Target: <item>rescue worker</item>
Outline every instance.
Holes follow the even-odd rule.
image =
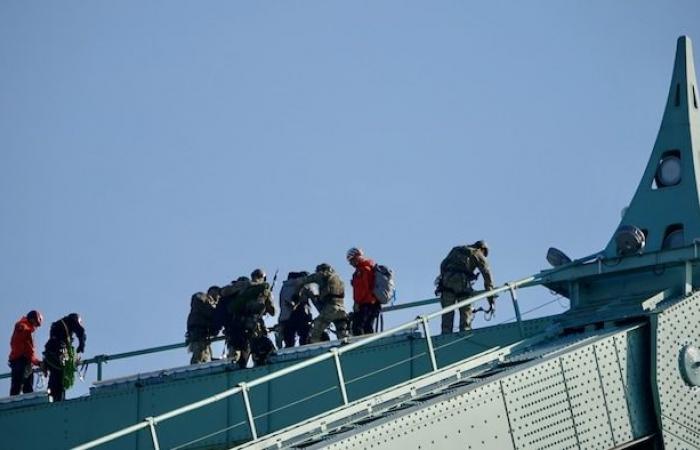
[[[352,327],[352,335],[357,336],[364,334],[370,334],[374,332],[375,324],[381,310],[381,304],[374,295],[375,275],[375,264],[373,260],[365,257],[362,249],[354,247],[347,251],[346,257],[350,265],[355,268],[352,278],[353,296],[354,301]]]
[[[74,382],[75,376],[76,362],[79,358],[76,354],[81,354],[85,351],[86,333],[81,318],[77,313],[72,313],[51,324],[50,336],[45,346],[44,355],[44,372],[48,371],[49,376],[48,387],[52,401],[57,402],[65,399],[65,390],[71,387]],[[77,348],[73,349],[73,334],[77,337],[79,342]]]
[[[237,295],[250,284],[250,279],[245,276],[241,276],[222,288],[220,292],[220,298],[217,304],[214,314],[214,334],[217,334],[223,327],[223,333],[225,337],[229,355],[231,354],[231,342],[233,334],[233,329],[234,325],[233,321],[234,315],[234,301]]]
[[[310,288],[300,284],[300,279],[309,275],[309,272],[289,272],[287,279],[283,283],[280,293],[280,312],[278,324],[278,332],[281,337],[285,347],[294,347],[298,335],[299,345],[304,345],[308,344],[312,320],[310,302],[315,296]]]
[[[272,293],[270,285],[266,282],[266,274],[260,269],[256,269],[251,273],[250,282],[244,283],[237,287],[238,291],[235,295],[229,308],[232,312],[232,327],[230,339],[227,344],[229,348],[229,357],[242,368],[246,368],[251,352],[251,341],[261,338],[267,339],[263,316],[267,314],[274,315],[275,311],[272,301]],[[256,342],[256,349],[268,351],[270,347]],[[266,361],[268,355],[256,355],[257,361]]]
[[[490,290],[494,288],[492,276],[487,259],[488,249],[486,242],[480,240],[469,246],[455,246],[441,263],[439,276],[436,282],[437,286],[436,295],[441,295],[441,304],[443,308],[452,305],[473,295],[473,282],[479,277],[474,271],[478,269],[482,276],[485,290]],[[471,304],[459,309],[459,331],[470,330],[473,319],[473,314]],[[443,334],[453,332],[454,311],[443,315],[441,328]],[[492,307],[496,297],[488,297],[489,303]]]
[[[319,314],[313,322],[310,341],[312,343],[321,341],[324,332],[331,322],[335,325],[337,339],[342,339],[346,338],[348,334],[347,330],[348,318],[344,306],[344,284],[340,277],[329,264],[323,263],[316,267],[315,273],[301,279],[300,283],[302,286],[313,283],[317,284],[319,289],[319,294],[316,304]]]
[[[10,344],[11,350],[8,359],[8,363],[11,369],[11,379],[10,396],[17,395],[21,393],[29,393],[33,392],[33,366],[40,366],[41,362],[36,356],[33,334],[36,329],[41,326],[43,319],[42,314],[36,310],[32,310],[20,319],[15,325]]]
[[[190,364],[206,363],[212,361],[211,339],[218,334],[218,329],[214,331],[214,315],[220,296],[221,289],[217,286],[211,286],[206,293],[200,292],[195,293],[191,298],[191,309],[187,319],[187,326],[186,341],[188,345],[188,350],[192,355]]]

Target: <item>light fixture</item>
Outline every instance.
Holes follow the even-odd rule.
[[[572,262],[571,258],[570,258],[565,254],[561,251],[551,246],[548,250],[546,257],[547,261],[554,267],[558,267]]]
[[[674,155],[664,157],[660,162],[656,174],[656,182],[659,187],[667,187],[677,185],[681,179],[681,162],[679,157]]]
[[[630,225],[624,225],[619,227],[615,235],[615,240],[617,247],[617,254],[623,256],[630,255],[636,253],[641,253],[645,246],[645,241],[646,239],[644,233],[637,227]]]

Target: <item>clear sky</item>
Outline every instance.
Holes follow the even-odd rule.
[[[48,337],[48,324],[71,312],[81,312],[88,332],[87,356],[125,351],[182,341],[191,294],[263,267],[268,271],[311,270],[321,261],[335,265],[348,283],[351,271],[343,256],[350,246],[361,246],[372,257],[396,270],[399,302],[431,297],[439,263],[452,246],[486,238],[491,247],[491,261],[497,283],[524,277],[548,266],[544,258],[548,246],[557,246],[575,258],[604,248],[636,187],[653,146],[668,91],[677,37],[686,33],[700,48],[700,3],[695,0],[665,2],[647,1],[356,1],[212,2],[150,1],[29,2],[3,0],[0,9],[0,339],[8,343],[14,321],[31,309],[41,309],[47,322],[35,335],[40,349]],[[186,363],[189,357],[183,350],[156,358],[111,363],[105,370],[108,377]],[[522,293],[523,311],[552,300],[553,296],[543,288]],[[501,297],[496,322],[513,315],[506,297]],[[413,317],[413,312],[388,318],[390,324]],[[555,314],[563,309],[556,302],[545,310]]]

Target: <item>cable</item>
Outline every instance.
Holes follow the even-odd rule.
[[[275,413],[304,402],[319,396],[338,389],[337,385],[331,387],[314,394],[312,394],[299,400],[290,403],[256,416],[254,416],[254,419],[262,418],[274,413]]]
[[[424,356],[428,353],[424,352],[415,355],[411,357],[397,362],[390,365],[362,375],[345,382],[346,386],[357,381],[361,380],[382,372],[398,366],[407,362],[408,362]]]
[[[172,447],[171,450],[178,450],[184,448],[193,444],[209,438],[216,435],[242,425],[247,424],[247,421],[243,421],[233,425],[214,432],[203,436],[188,442],[175,447]]]

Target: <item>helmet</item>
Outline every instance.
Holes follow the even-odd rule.
[[[27,315],[28,319],[33,321],[38,325],[36,326],[41,326],[43,322],[43,315],[37,310],[31,310]]]
[[[352,247],[347,251],[346,256],[347,260],[350,261],[357,257],[364,255],[362,249],[356,247]]]
[[[479,240],[472,244],[473,249],[474,248],[481,249],[486,257],[487,255],[488,257],[489,248],[487,243],[483,240]]]
[[[332,271],[332,267],[328,264],[326,263],[322,263],[316,266],[316,272],[323,272]]]
[[[214,285],[210,287],[209,287],[207,291],[207,294],[212,295],[219,295],[221,290],[222,289],[218,286]]]
[[[76,321],[77,323],[82,325],[82,320],[81,316],[77,313],[72,313],[67,316],[68,320]]]
[[[254,281],[260,279],[266,279],[266,275],[264,271],[261,269],[257,268],[251,273],[251,277],[250,278]]]

